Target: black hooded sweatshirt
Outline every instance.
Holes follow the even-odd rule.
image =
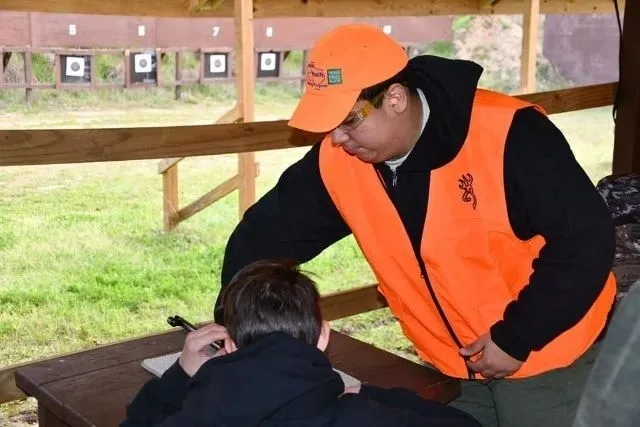
[[[192,379],[188,377],[177,362],[160,378],[154,378],[146,384],[127,409],[127,418],[120,427],[255,427],[349,427],[356,426],[379,427],[482,427],[472,417],[459,410],[434,401],[425,400],[407,389],[386,389],[363,385],[360,394],[344,394],[344,383],[321,350],[286,334],[277,332],[270,334],[231,354],[210,360],[203,365]]]
[[[602,290],[613,262],[615,247],[614,227],[605,203],[576,159],[563,135],[547,117],[531,107],[516,112],[507,137],[504,159],[504,183],[509,220],[516,237],[525,240],[541,234],[547,242],[533,263],[534,271],[528,283],[515,300],[506,307],[503,318],[490,328],[492,339],[502,350],[518,360],[525,361],[532,350],[539,350],[582,318]],[[319,144],[315,144],[302,159],[292,165],[284,172],[275,186],[248,210],[231,235],[225,253],[221,281],[223,288],[240,268],[260,258],[287,257],[303,263],[312,259],[328,247],[351,233],[331,199],[321,179],[319,168]],[[424,93],[430,108],[430,115],[422,135],[406,160],[397,168],[394,187],[391,171],[384,163],[373,165],[383,177],[387,191],[401,218],[417,255],[419,251],[425,219],[431,170],[450,162],[459,151],[467,135],[473,101],[482,69],[478,64],[463,60],[451,60],[430,56],[418,56],[409,62],[416,84]],[[223,322],[218,300],[216,304],[216,322]]]

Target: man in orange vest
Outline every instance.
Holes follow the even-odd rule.
[[[612,220],[603,201],[573,155],[565,139],[539,106],[476,87],[483,68],[473,62],[421,56],[409,60],[403,48],[374,26],[356,24],[339,27],[321,37],[310,52],[306,80],[306,90],[289,124],[293,127],[326,135],[323,140],[284,172],[277,185],[248,210],[228,241],[222,273],[223,287],[240,268],[259,258],[287,257],[304,263],[352,232],[379,282],[379,286],[404,332],[426,364],[462,381],[462,395],[451,404],[472,414],[485,426],[570,426],[617,289],[611,271],[615,246]]]

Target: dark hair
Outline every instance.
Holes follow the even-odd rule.
[[[286,333],[315,346],[319,338],[322,325],[322,316],[319,303],[320,297],[315,284],[309,277],[302,273],[293,261],[264,260],[250,264],[238,272],[223,291],[221,298],[224,315],[224,323],[231,337],[239,349],[270,333],[278,331]]]
[[[400,84],[408,89],[409,93],[413,95],[417,95],[417,86],[414,81],[413,77],[413,73],[408,65],[407,65],[395,75],[388,79],[362,90],[360,94],[359,99],[370,101],[373,101],[376,96],[383,92],[387,91],[392,84]],[[382,97],[374,103],[374,107],[379,108],[382,103]]]

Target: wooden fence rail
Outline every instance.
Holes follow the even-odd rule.
[[[307,146],[321,140],[321,135],[297,131],[288,127],[286,120],[276,121],[187,126],[132,128],[72,129],[22,130],[0,130],[0,166],[95,162],[174,158],[235,153],[248,153],[258,151]],[[551,114],[612,105],[617,83],[602,84],[517,96],[519,98],[539,104]]]

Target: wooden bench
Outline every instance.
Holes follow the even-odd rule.
[[[174,330],[166,333],[111,345],[41,362],[18,368],[15,375],[17,385],[27,394],[37,399],[39,422],[40,427],[77,426],[116,426],[124,419],[126,407],[145,382],[153,376],[140,366],[143,359],[181,351],[185,336],[182,330]],[[459,383],[455,380],[408,360],[333,330],[327,354],[334,367],[351,375],[366,383],[387,387],[405,387],[416,391],[425,398],[448,402],[459,395]]]

